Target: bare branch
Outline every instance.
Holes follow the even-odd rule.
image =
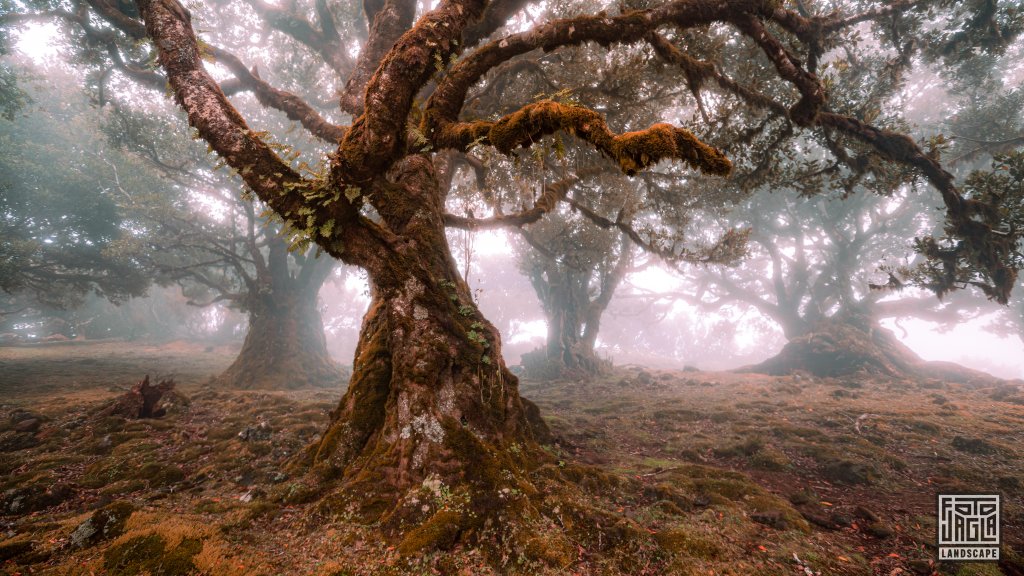
[[[252,90],[261,104],[284,112],[289,119],[297,121],[313,135],[329,143],[337,144],[344,136],[348,129],[329,123],[314,109],[297,95],[276,88],[261,79],[255,68],[251,71],[234,55],[220,48],[210,47],[211,54],[228,67],[244,86]]]

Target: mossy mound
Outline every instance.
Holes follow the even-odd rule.
[[[676,526],[659,532],[654,536],[659,545],[668,552],[675,554],[680,554],[704,560],[713,560],[719,558],[723,553],[722,547],[716,542],[697,532],[682,526]]]
[[[822,473],[829,480],[850,485],[868,485],[876,483],[878,479],[878,472],[874,467],[868,464],[846,459],[836,459],[824,463],[822,467]]]
[[[906,377],[922,362],[911,350],[901,343],[888,331],[880,327],[861,328],[857,323],[831,319],[823,322],[807,334],[790,340],[779,354],[757,365],[741,370],[780,376],[803,371],[819,377],[839,377],[863,372],[892,377]]]
[[[110,576],[133,576],[144,573],[154,576],[188,576],[200,572],[192,560],[201,551],[204,543],[198,539],[184,539],[175,547],[168,549],[166,540],[157,533],[131,538],[108,549],[104,554],[104,568]]]

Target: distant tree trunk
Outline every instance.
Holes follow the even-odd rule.
[[[331,359],[327,351],[322,319],[316,305],[316,297],[300,293],[268,294],[257,297],[249,314],[249,328],[241,351],[233,363],[218,379],[225,385],[234,388],[251,389],[291,389],[305,387],[340,387],[342,374],[339,368]]]
[[[233,363],[218,379],[219,383],[228,387],[245,389],[292,389],[306,387],[339,387],[343,384],[341,368],[330,358],[327,350],[322,318],[317,306],[318,291],[335,265],[330,258],[306,260],[297,272],[291,273],[288,268],[286,247],[280,239],[270,241],[266,270],[258,272],[260,285],[259,292],[248,296],[249,327],[242,349]]]
[[[591,330],[591,337],[585,339],[584,334],[593,316],[600,317],[600,312],[589,313],[588,308],[590,304],[586,289],[586,279],[589,275],[574,271],[566,271],[556,272],[549,269],[548,284],[544,309],[547,317],[548,329],[546,347],[546,360],[566,371],[593,374],[600,371],[601,363],[595,352],[596,330]]]
[[[572,374],[596,374],[609,366],[609,362],[600,359],[595,350],[601,319],[618,287],[632,264],[631,243],[623,235],[619,254],[609,261],[599,262],[591,268],[577,269],[547,257],[544,266],[535,268],[530,274],[532,283],[546,315],[548,330],[543,358],[536,351],[523,357],[529,373],[534,376],[553,377],[556,371]]]

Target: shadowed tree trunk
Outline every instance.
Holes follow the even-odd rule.
[[[328,354],[322,319],[317,306],[318,291],[335,266],[331,257],[305,258],[295,272],[289,270],[287,246],[282,240],[270,234],[267,239],[268,251],[264,266],[257,266],[256,283],[257,289],[246,296],[245,301],[249,316],[249,327],[242,349],[233,363],[217,380],[220,385],[245,389],[292,389],[304,387],[336,387],[342,384],[343,372]]]
[[[610,303],[615,291],[632,265],[632,245],[627,237],[622,235],[618,252],[602,256],[601,260],[572,265],[566,262],[572,254],[559,258],[542,247],[525,232],[521,233],[534,248],[532,257],[540,260],[527,272],[544,311],[547,322],[547,340],[544,348],[524,355],[523,362],[532,377],[556,377],[562,374],[596,374],[610,366],[610,362],[600,359],[595,350],[601,318]]]

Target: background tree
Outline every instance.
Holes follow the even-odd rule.
[[[175,119],[145,116],[115,107],[105,128],[112,143],[142,159],[179,189],[176,196],[145,190],[125,194],[138,226],[148,231],[146,244],[140,251],[161,283],[178,283],[190,305],[204,307],[221,303],[248,316],[247,334],[238,357],[218,380],[218,384],[235,388],[296,388],[306,386],[335,386],[342,380],[342,373],[328,353],[318,301],[319,291],[337,263],[316,249],[291,245],[282,233],[281,226],[256,213],[264,208],[235,193],[241,184],[221,172],[214,171],[195,144],[174,135]],[[149,134],[166,134],[156,143]]]
[[[134,233],[125,224],[127,217],[121,203],[120,191],[113,183],[117,173],[134,174],[132,185],[151,189],[158,195],[164,187],[159,181],[136,172],[132,158],[106,150],[95,128],[100,118],[84,98],[59,98],[49,90],[36,90],[32,109],[11,119],[0,121],[0,289],[12,297],[5,306],[7,315],[15,313],[24,321],[28,315],[40,316],[75,307],[92,292],[117,303],[144,293],[151,280],[134,252],[123,248]],[[68,325],[58,331],[71,338],[77,334],[74,326]],[[68,86],[68,79],[54,79],[55,83]]]

